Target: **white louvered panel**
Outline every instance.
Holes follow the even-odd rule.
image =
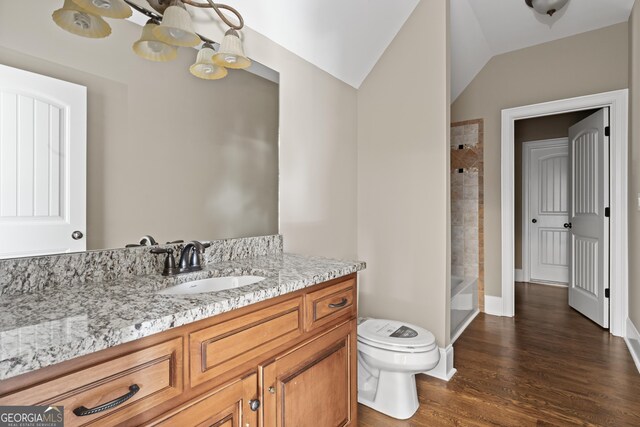
[[[18,114],[17,107],[17,97],[15,93],[2,92],[0,95],[0,169],[2,173],[0,177],[0,217],[16,217],[18,210],[17,204],[18,142],[17,118]]]
[[[86,249],[86,239],[74,240],[72,236],[75,230],[86,233],[86,88],[71,83],[0,65],[0,258],[4,258],[74,251]]]
[[[577,138],[574,143],[574,166],[575,170],[574,177],[574,187],[576,204],[575,209],[575,214],[598,214],[598,204],[597,202],[599,198],[598,187],[599,172],[598,167],[599,163],[598,154],[598,130],[588,130]]]
[[[568,258],[567,254],[568,234],[565,230],[551,229],[541,229],[539,232],[539,243],[538,247],[540,264],[548,266],[568,267]]]
[[[567,155],[557,156],[552,157],[540,160],[539,171],[540,183],[539,187],[540,195],[540,214],[567,214]]]
[[[49,106],[49,144],[50,148],[49,153],[49,161],[50,167],[49,180],[49,204],[48,215],[51,217],[63,217],[61,209],[62,204],[61,202],[64,195],[63,178],[62,174],[65,168],[64,162],[65,156],[61,139],[62,134],[63,112],[57,106]]]
[[[49,215],[49,181],[50,171],[49,148],[50,127],[49,116],[49,105],[40,101],[36,101],[35,116],[35,151],[34,155],[35,173],[35,207],[34,216],[44,217]]]
[[[33,160],[34,150],[34,98],[26,97],[22,95],[18,97],[18,115],[17,119],[18,131],[18,171],[17,175],[18,183],[17,193],[18,201],[18,210],[17,215],[21,217],[29,217],[33,216],[34,208],[34,164]]]
[[[62,136],[63,111],[59,107],[25,95],[20,95],[4,91],[0,96],[0,216],[7,218],[31,218],[35,217],[58,218],[62,215],[61,208],[65,204],[61,199],[64,195],[63,181],[64,159]]]
[[[573,286],[595,296],[598,296],[598,288],[597,284],[598,278],[598,241],[595,239],[575,238],[574,243],[574,279]]]

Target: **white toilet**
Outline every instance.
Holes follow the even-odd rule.
[[[419,404],[415,378],[415,374],[431,370],[439,363],[440,354],[433,334],[425,329],[403,322],[380,319],[364,319],[359,321],[357,338],[358,362],[358,402],[387,415],[399,419],[408,419],[417,411]]]

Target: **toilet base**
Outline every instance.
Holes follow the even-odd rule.
[[[358,402],[386,415],[398,419],[404,420],[412,417],[419,407],[419,403],[415,378],[415,374],[381,371],[377,380],[377,384],[371,384],[367,389],[358,391]]]

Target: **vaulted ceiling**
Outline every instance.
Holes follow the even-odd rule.
[[[225,0],[226,4],[236,7],[244,16],[246,25],[351,86],[358,88],[421,0],[273,0],[265,1]],[[619,23],[628,20],[634,0],[572,0],[552,17],[540,15],[527,6],[524,0],[451,0],[451,100],[455,100],[490,59],[496,55]]]
[[[451,98],[453,102],[491,58],[496,55],[570,36],[627,21],[635,0],[570,0],[566,7],[562,9],[551,17],[538,14],[526,5],[524,0],[451,0]]]
[[[352,86],[358,88],[396,35],[418,3],[418,0],[275,0],[264,1],[225,0],[223,3],[236,7],[243,15],[247,26],[269,38],[292,52]]]

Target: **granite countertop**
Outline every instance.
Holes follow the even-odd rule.
[[[0,296],[0,380],[6,379],[57,363],[108,348],[291,292],[365,269],[364,263],[280,253],[253,258],[209,264],[202,271],[169,278],[156,274],[119,279],[107,282],[90,281],[66,286],[56,286],[39,292]],[[173,296],[155,294],[158,290],[184,282],[210,277],[232,275],[255,275],[267,277],[263,281],[235,289],[195,295]]]

